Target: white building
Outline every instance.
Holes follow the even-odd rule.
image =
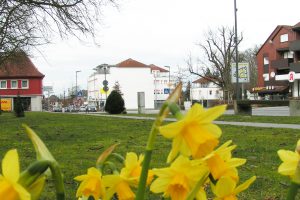
[[[206,104],[203,102],[206,102],[210,100],[218,100],[222,99],[223,95],[223,92],[221,88],[217,85],[211,81],[210,82],[209,78],[201,78],[193,82],[192,83],[191,91],[190,93],[192,102],[193,101],[197,101],[203,103],[201,104]]]
[[[88,99],[89,103],[93,103],[102,106],[104,105],[106,98],[113,89],[116,82],[120,85],[120,89],[123,94],[123,98],[125,102],[126,109],[138,109],[137,98],[137,92],[145,92],[145,109],[151,109],[156,108],[160,106],[164,100],[166,100],[169,95],[169,91],[173,89],[174,81],[170,80],[170,76],[169,71],[160,67],[153,65],[147,65],[132,59],[128,59],[113,66],[108,66],[106,70],[102,67],[98,67],[99,69],[93,74],[89,77],[88,82]],[[103,89],[103,81],[107,78],[109,90],[107,95]]]
[[[153,64],[152,64],[148,66],[151,68],[151,72],[153,76],[154,80],[153,81],[154,87],[154,91],[155,107],[159,107],[168,97],[170,93],[174,88],[175,83],[174,78],[170,76],[170,71],[157,66]]]

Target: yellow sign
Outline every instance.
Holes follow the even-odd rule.
[[[6,111],[11,111],[12,109],[12,99],[10,98],[2,98],[1,101],[1,110]]]
[[[110,94],[110,90],[106,92],[102,89],[104,88],[101,88],[100,91],[101,94],[106,94],[104,93]]]

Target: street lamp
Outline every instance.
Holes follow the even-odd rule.
[[[169,87],[168,86],[169,90],[169,95],[171,93],[171,89],[170,78],[170,66],[164,66],[168,68],[169,74],[169,78],[168,85]]]
[[[82,72],[79,70],[77,71],[76,72],[76,81],[75,92],[75,96],[77,100],[77,73]]]

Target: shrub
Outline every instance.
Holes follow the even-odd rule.
[[[18,94],[14,107],[15,116],[18,117],[23,117],[25,116],[24,111],[24,109],[21,98]]]
[[[124,101],[121,95],[115,90],[114,89],[108,97],[105,106],[105,111],[109,113],[110,114],[118,114],[122,113],[125,109],[124,105]]]

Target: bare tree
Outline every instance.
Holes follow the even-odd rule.
[[[70,35],[80,38],[82,35],[94,37],[96,32],[95,25],[96,23],[100,22],[102,9],[105,5],[109,4],[117,6],[115,0],[21,0],[0,0],[0,49],[2,56],[20,49],[25,51],[30,49],[31,47],[50,42],[52,34],[59,34],[61,38],[65,38]]]
[[[191,56],[188,58],[187,63],[190,73],[209,80],[211,81],[223,89],[223,91],[232,91],[233,89],[231,82],[231,63],[232,63],[236,48],[235,45],[235,35],[234,30],[227,27],[221,27],[216,30],[209,30],[205,35],[205,42],[197,44],[201,49],[204,53],[205,57],[204,59],[199,59],[195,67]],[[238,39],[238,44],[243,40],[242,34]]]

